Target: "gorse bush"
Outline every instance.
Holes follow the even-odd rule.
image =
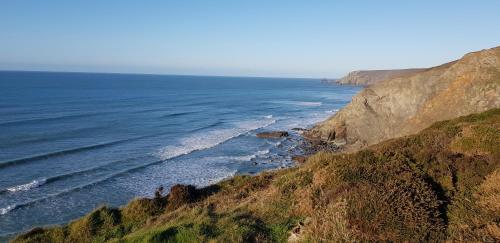
[[[355,153],[339,154],[321,152],[308,158],[307,162],[299,167],[271,172],[264,172],[255,176],[237,176],[207,188],[197,189],[191,186],[175,186],[169,195],[152,199],[137,199],[120,209],[102,207],[85,216],[65,226],[49,228],[38,228],[17,237],[14,242],[267,242],[398,241],[500,241],[500,136],[500,108],[485,112],[437,123],[416,135],[389,140]]]

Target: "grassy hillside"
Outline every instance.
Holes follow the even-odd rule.
[[[309,158],[305,164],[299,167],[273,172],[268,172],[255,176],[239,176],[204,189],[197,189],[187,186],[176,186],[168,196],[151,199],[137,199],[120,209],[102,207],[82,218],[64,226],[51,228],[38,228],[18,237],[15,242],[225,242],[282,242],[287,240],[301,242],[354,241],[401,241],[470,240],[489,241],[500,240],[500,108],[481,113],[437,123],[415,135],[387,141],[351,154],[319,153]]]

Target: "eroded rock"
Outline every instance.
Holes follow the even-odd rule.
[[[278,138],[285,137],[289,136],[288,132],[284,131],[274,131],[270,132],[262,132],[255,135],[259,138]]]

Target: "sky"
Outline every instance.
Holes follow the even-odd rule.
[[[94,0],[71,1],[63,0],[21,0],[17,1],[0,1],[0,70],[31,70],[97,72],[142,73],[200,75],[334,78],[340,77],[353,70],[364,69],[387,69],[435,66],[459,58],[466,53],[500,45],[500,0],[469,1],[455,0],[443,1],[370,1],[348,0],[342,1],[292,0],[284,1],[254,0],[250,1],[220,0],[209,1],[175,0],[160,1]]]

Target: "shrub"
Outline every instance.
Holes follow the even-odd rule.
[[[90,242],[94,239],[100,239],[100,241],[104,241],[120,235],[124,232],[120,224],[121,220],[119,210],[103,206],[95,210],[83,218],[73,222],[68,225],[68,238],[70,242]]]

